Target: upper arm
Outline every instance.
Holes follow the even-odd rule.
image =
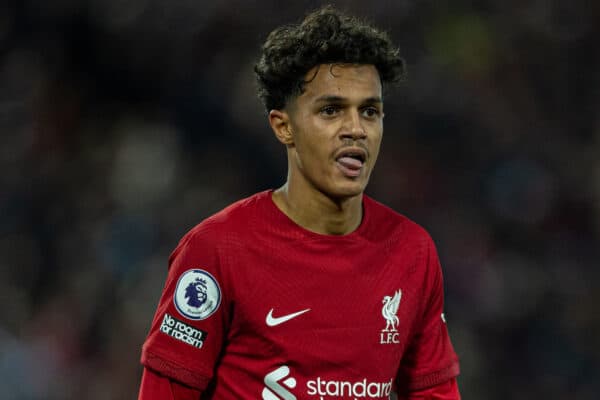
[[[147,368],[144,368],[139,393],[138,400],[199,400],[201,393],[199,390],[188,387],[178,382],[161,375]]]
[[[162,375],[183,383],[188,386],[203,390],[211,379],[228,329],[228,296],[223,284],[225,280],[217,246],[218,241],[212,231],[196,231],[186,236],[170,258],[168,276],[148,335],[142,350],[142,364]]]
[[[423,309],[421,322],[417,326],[416,331],[402,359],[398,374],[398,387],[411,391],[424,389],[447,381],[457,376],[459,372],[458,360],[449,337],[447,326],[443,316],[444,302],[443,280],[441,266],[432,240],[427,236],[424,257],[426,271],[423,295]]]

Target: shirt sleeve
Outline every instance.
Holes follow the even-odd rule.
[[[406,393],[398,395],[397,400],[462,400],[459,392],[457,383],[455,378],[452,379],[437,385],[428,388]]]
[[[164,376],[199,390],[204,390],[210,381],[228,329],[228,298],[224,281],[215,235],[205,229],[196,229],[184,237],[169,259],[168,276],[148,335],[142,349],[141,361],[144,366]]]
[[[172,380],[149,369],[144,368],[143,374],[138,397],[138,400],[199,400],[201,393],[199,390],[191,388]]]
[[[413,337],[401,362],[398,375],[397,384],[401,390],[413,391],[428,388],[450,380],[459,374],[459,367],[458,360],[449,337],[447,326],[443,312],[444,302],[443,280],[441,268],[436,250],[431,238],[427,236],[425,259],[426,270],[424,292],[424,309],[422,321]]]

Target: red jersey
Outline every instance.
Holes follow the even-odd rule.
[[[458,375],[458,362],[449,338],[443,314],[443,286],[441,269],[433,243],[426,231],[406,218],[368,197],[363,195],[363,219],[357,231],[341,236],[317,234],[298,226],[276,207],[271,198],[271,190],[237,202],[201,223],[185,235],[171,256],[166,284],[142,353],[142,362],[146,367],[204,392],[203,399],[259,399],[270,400],[319,399],[388,399],[392,391],[416,390],[442,383]]]

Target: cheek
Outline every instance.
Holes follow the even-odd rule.
[[[313,123],[308,123],[303,126],[302,131],[298,131],[295,140],[296,146],[296,150],[301,161],[307,164],[309,163],[313,165],[321,164],[329,162],[330,156],[335,146],[335,139],[334,135],[327,134],[328,131],[323,127]]]
[[[301,157],[305,164],[304,167],[323,173],[327,169],[330,159],[331,145],[325,138],[319,137],[318,138],[316,133],[310,140],[304,143],[303,150]]]
[[[373,137],[370,148],[372,158],[375,160],[379,152],[382,140],[382,132],[373,135]]]

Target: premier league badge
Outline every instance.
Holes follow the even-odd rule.
[[[217,310],[221,301],[221,293],[220,288],[215,278],[209,272],[199,269],[193,269],[187,271],[181,275],[177,284],[174,296],[174,303],[179,313],[185,317],[192,320],[202,320],[207,318]]]

